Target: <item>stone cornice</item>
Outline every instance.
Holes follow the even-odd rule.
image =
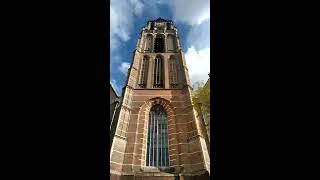
[[[124,140],[127,140],[126,137],[115,134],[114,136]]]

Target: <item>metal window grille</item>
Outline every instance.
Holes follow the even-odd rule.
[[[164,39],[163,37],[159,37],[159,36],[155,38],[154,47],[154,52],[156,53],[160,53],[164,52]]]
[[[147,150],[146,165],[146,166],[161,167],[168,167],[169,165],[168,139],[168,134],[167,115],[164,109],[161,105],[156,105],[151,108],[151,110],[149,116],[149,121]]]
[[[154,81],[153,86],[155,88],[163,88],[164,83],[163,82],[163,63],[162,58],[158,57],[157,56],[154,62],[154,78],[153,83]]]

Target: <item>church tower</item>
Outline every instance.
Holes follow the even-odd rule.
[[[209,144],[203,121],[193,108],[191,95],[192,90],[184,55],[180,46],[178,31],[172,21],[159,18],[152,21],[148,21],[146,25],[142,30],[139,37],[130,68],[128,70],[128,78],[122,94],[120,105],[117,113],[110,126],[111,133],[110,166],[110,179],[170,179],[174,180],[179,179],[193,179],[199,177],[209,179],[210,169]]]

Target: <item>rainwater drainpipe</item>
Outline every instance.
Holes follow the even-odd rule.
[[[114,118],[115,117],[115,113],[118,107],[119,103],[118,99],[117,101],[114,102],[116,103],[115,106],[114,111],[112,117],[110,125],[110,130],[111,130]]]

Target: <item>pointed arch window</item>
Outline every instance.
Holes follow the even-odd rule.
[[[156,88],[163,88],[164,86],[164,73],[163,62],[163,58],[159,56],[158,55],[155,59],[154,64],[153,81],[153,87]]]
[[[167,36],[167,43],[166,41],[167,49],[169,52],[174,52],[176,48],[176,40],[174,39],[176,39],[174,35],[170,34]]]
[[[178,65],[175,57],[173,56],[171,56],[169,60],[169,75],[170,87],[172,88],[176,88],[178,85],[178,68],[177,70]]]
[[[148,132],[147,147],[146,166],[161,167],[168,167],[169,165],[168,139],[168,132],[167,115],[162,105],[154,105],[151,109],[149,116],[149,125]]]
[[[145,56],[142,61],[141,66],[139,81],[139,84],[138,84],[140,88],[144,88],[146,87],[148,72],[149,57],[147,56]]]
[[[144,50],[148,52],[151,52],[152,51],[152,47],[153,37],[151,34],[147,34],[145,37],[145,45]]]
[[[164,36],[162,35],[157,35],[155,39],[154,46],[154,52],[157,53],[163,53],[164,51]]]

